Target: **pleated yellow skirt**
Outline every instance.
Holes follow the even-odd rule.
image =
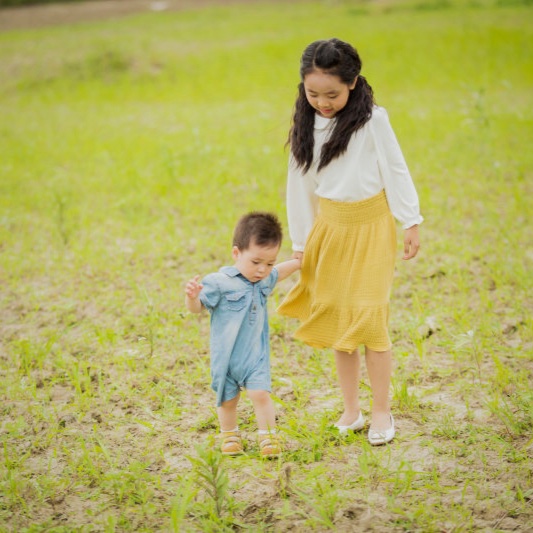
[[[391,346],[388,330],[390,292],[392,285],[396,252],[396,226],[388,205],[384,191],[375,196],[358,202],[341,202],[320,198],[318,217],[307,239],[299,280],[278,308],[278,312],[286,316],[297,318],[302,321],[294,336],[310,346],[320,348],[330,348],[351,353],[362,344],[375,351],[387,351]]]

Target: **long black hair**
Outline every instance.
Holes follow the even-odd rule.
[[[357,82],[354,89],[350,91],[346,106],[336,114],[336,121],[334,129],[328,141],[323,145],[318,166],[318,170],[328,165],[331,161],[345,152],[352,135],[363,126],[371,117],[374,100],[373,90],[364,77],[360,75],[362,62],[356,50],[351,45],[336,38],[326,40],[319,40],[312,43],[305,49],[302,55],[300,65],[300,75],[301,81],[298,87],[298,96],[296,100],[292,124],[287,142],[290,146],[298,167],[302,168],[304,173],[308,171],[313,161],[315,109],[308,102],[305,94],[304,81],[306,75],[314,71],[319,70],[331,75],[338,76],[343,83],[350,86],[358,76]]]

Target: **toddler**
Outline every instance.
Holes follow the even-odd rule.
[[[212,387],[216,394],[217,411],[221,433],[221,452],[226,455],[237,455],[243,453],[243,445],[237,422],[237,408],[241,390],[245,389],[253,404],[258,426],[258,441],[262,457],[275,457],[281,455],[281,444],[276,431],[274,406],[270,395],[271,386],[267,300],[277,282],[284,279],[300,268],[300,259],[292,259],[275,265],[282,240],[282,226],[274,214],[253,211],[240,219],[234,231],[232,255],[235,265],[222,267],[218,272],[209,274],[200,281],[200,276],[196,276],[187,282],[185,289],[187,310],[198,314],[205,307],[211,314],[210,326],[211,368]]]

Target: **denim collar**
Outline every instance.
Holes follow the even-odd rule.
[[[235,277],[241,274],[239,270],[234,266],[225,266],[221,268],[218,271],[230,277]]]

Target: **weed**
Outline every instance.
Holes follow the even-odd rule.
[[[207,497],[205,501],[207,511],[203,518],[220,526],[227,526],[227,516],[226,512],[230,505],[230,496],[228,492],[229,482],[228,476],[223,466],[223,456],[212,440],[207,445],[197,447],[197,456],[188,456],[193,468],[195,482],[199,489],[203,489]],[[210,522],[204,522],[206,526]]]

